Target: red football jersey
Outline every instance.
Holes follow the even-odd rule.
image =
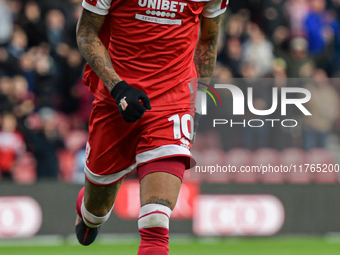
[[[150,97],[153,110],[162,109],[176,109],[188,106],[190,95],[189,83],[191,78],[197,77],[193,60],[195,47],[198,39],[200,14],[211,19],[225,12],[229,0],[128,0],[83,0],[83,8],[100,15],[107,15],[100,37],[110,54],[114,68],[120,77],[134,87],[142,90]],[[111,104],[115,102],[103,83],[87,64],[85,70],[83,83],[89,86],[90,90],[97,98]]]

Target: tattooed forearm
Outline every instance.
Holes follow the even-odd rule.
[[[194,60],[198,77],[199,78],[211,78],[212,76],[216,61],[216,43],[215,39],[208,40],[210,41],[204,42],[200,41],[197,45],[196,48]]]
[[[85,59],[110,91],[113,89],[116,84],[122,80],[114,70],[110,56],[107,50],[99,38],[98,34],[105,20],[105,16],[98,15],[88,11],[84,9],[78,23],[77,30],[77,39],[78,47],[81,53]]]
[[[215,67],[217,54],[217,43],[221,22],[221,16],[211,19],[202,17],[201,23],[201,27],[199,39],[197,43],[194,57],[194,61],[196,68],[198,78],[211,78]]]
[[[146,204],[152,203],[161,204],[165,205],[171,208],[172,202],[171,203],[168,199],[164,199],[157,197],[159,196],[153,196],[149,198],[146,202]]]

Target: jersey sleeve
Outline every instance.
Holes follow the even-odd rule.
[[[224,13],[226,10],[229,3],[229,0],[213,0],[205,4],[202,14],[202,15],[207,18],[214,18]]]
[[[111,7],[112,1],[113,0],[83,0],[82,4],[83,8],[89,11],[99,15],[106,15],[108,14]]]

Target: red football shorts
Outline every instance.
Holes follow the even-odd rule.
[[[186,169],[189,169],[194,162],[190,152],[191,143],[189,142],[193,123],[190,113],[190,109],[181,109],[165,111],[146,111],[143,117],[135,123],[126,123],[121,116],[116,105],[111,105],[95,99],[89,123],[89,138],[86,149],[86,155],[85,174],[87,179],[91,182],[98,185],[108,185],[116,182],[122,179],[132,170],[138,166],[161,159],[176,157],[185,157]]]

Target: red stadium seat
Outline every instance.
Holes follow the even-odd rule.
[[[290,171],[285,177],[286,180],[292,183],[307,183],[311,182],[311,176],[309,172],[305,172],[304,168],[303,167],[306,162],[306,154],[304,150],[297,148],[290,148],[286,149],[280,153],[280,163],[284,166],[288,166],[290,167]],[[302,167],[301,169],[300,167],[301,165]]]
[[[85,147],[88,138],[88,134],[86,131],[80,130],[73,130],[67,134],[64,140],[66,148],[69,151],[71,151],[75,153],[80,150],[80,149]]]
[[[213,173],[207,172],[198,174],[203,176],[202,177],[202,178],[207,181],[212,182],[224,182],[228,181],[226,173],[222,172],[217,172],[218,166],[223,167],[225,159],[225,155],[224,151],[217,149],[208,149],[200,153],[200,156],[201,157],[197,158],[197,166],[206,170],[209,166],[214,168],[211,168],[216,170],[217,171]],[[193,168],[195,169],[194,172],[197,168]]]
[[[236,182],[241,183],[252,183],[257,181],[257,177],[256,173],[248,172],[250,173],[240,172],[242,166],[243,167],[250,167],[252,163],[252,152],[246,149],[239,148],[235,148],[228,152],[227,160],[226,164],[233,166],[236,168],[236,172],[231,174],[230,173],[230,178]]]
[[[253,153],[253,155],[252,166],[257,167],[258,167],[259,172],[257,174],[258,179],[263,182],[270,183],[282,183],[284,180],[284,174],[281,170],[279,162],[279,153],[274,149],[266,148],[262,148],[257,150]]]
[[[13,171],[13,177],[14,181],[20,184],[30,184],[35,182],[37,177],[36,164],[34,157],[31,153],[28,152],[18,157],[14,166]]]
[[[73,177],[74,173],[76,170],[75,154],[73,152],[66,150],[59,150],[57,156],[58,154],[59,168],[60,166],[59,178],[60,180],[68,182],[71,182]]]
[[[339,175],[339,164],[335,164],[335,162],[332,156],[329,151],[325,150],[327,149],[316,148],[309,151],[307,154],[306,162],[311,165],[309,167],[313,181],[320,183],[334,183],[338,181]]]

